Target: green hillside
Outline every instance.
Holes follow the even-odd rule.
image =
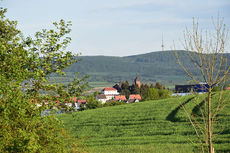
[[[75,138],[79,139],[79,143],[84,145],[87,152],[97,153],[115,153],[119,152],[124,153],[132,153],[136,152],[149,153],[187,153],[196,152],[196,147],[189,141],[191,140],[197,143],[195,134],[188,121],[183,109],[180,106],[184,104],[189,113],[195,113],[199,115],[199,111],[197,111],[197,106],[201,105],[205,95],[202,95],[197,98],[190,96],[160,100],[143,102],[96,109],[94,110],[89,110],[72,114],[66,114],[58,116],[65,124],[69,129]],[[219,133],[218,137],[214,140],[214,146],[217,152],[230,152],[230,93],[226,91],[225,100],[227,100],[227,104],[224,111],[221,112],[218,116],[218,123],[215,132],[215,134]]]
[[[185,74],[177,63],[174,53],[175,51],[161,51],[157,52],[152,52],[150,53],[131,56],[122,57],[102,56],[82,56],[77,58],[82,60],[77,63],[72,65],[66,70],[70,77],[74,72],[78,72],[82,75],[89,75],[89,80],[87,81],[94,82],[118,82],[127,80],[132,81],[137,76],[141,77],[142,82],[160,82],[168,84],[184,83],[186,79]],[[191,64],[191,60],[188,57],[185,51],[176,51],[180,55],[182,63],[184,63],[187,65]],[[191,69],[194,73],[195,71],[192,66]],[[230,57],[227,53],[226,56]]]

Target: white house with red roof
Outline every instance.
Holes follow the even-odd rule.
[[[109,100],[114,99],[115,99],[115,96],[119,95],[119,91],[118,93],[117,89],[111,87],[107,87],[103,89],[101,93],[102,94],[97,95],[96,98],[97,100],[102,102],[103,103],[104,103]]]
[[[102,94],[107,95],[119,95],[119,94],[117,90],[117,89],[110,87],[106,87],[108,88],[105,88],[102,90]]]

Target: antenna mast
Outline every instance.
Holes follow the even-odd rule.
[[[164,51],[164,43],[163,36],[163,32],[162,35],[162,43],[161,48],[162,46],[162,51]]]

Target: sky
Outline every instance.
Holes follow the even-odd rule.
[[[164,50],[171,50],[174,41],[177,49],[183,49],[181,42],[183,39],[183,32],[186,27],[191,28],[193,17],[199,18],[199,22],[202,29],[210,29],[212,25],[212,17],[215,18],[218,16],[223,17],[228,29],[230,24],[230,0],[3,0],[0,4],[0,6],[8,9],[7,16],[9,19],[18,21],[18,28],[23,31],[25,36],[33,36],[35,32],[40,31],[45,28],[52,28],[52,23],[63,19],[67,21],[72,21],[72,31],[70,35],[72,42],[67,49],[75,53],[80,53],[82,55],[126,56],[131,55],[142,54],[155,51],[161,51],[162,37],[163,35]],[[227,47],[229,50],[229,42]]]

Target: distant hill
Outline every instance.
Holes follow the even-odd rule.
[[[177,63],[174,53],[175,51],[156,51],[158,52],[153,52],[145,54],[121,57],[105,56],[81,56],[76,58],[81,60],[77,63],[73,64],[65,70],[70,77],[74,72],[78,72],[82,75],[89,75],[89,81],[93,82],[97,81],[118,82],[127,80],[132,81],[136,76],[140,76],[142,82],[159,82],[171,84],[178,83],[183,83],[186,79],[185,74],[181,68]],[[185,51],[176,51],[179,55],[181,58],[181,62],[187,64],[191,64],[191,60],[187,55]],[[191,67],[191,71],[195,72],[197,71]],[[227,53],[226,56],[230,57]]]

